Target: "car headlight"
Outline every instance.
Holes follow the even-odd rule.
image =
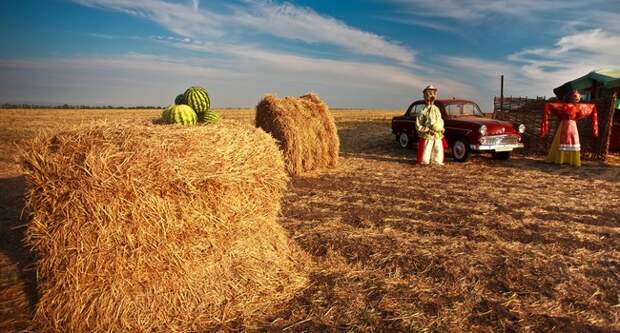
[[[484,136],[485,135],[487,134],[487,129],[486,125],[481,125],[479,129],[479,133]]]
[[[518,132],[522,134],[525,132],[526,128],[527,127],[523,124],[520,124],[518,127]]]

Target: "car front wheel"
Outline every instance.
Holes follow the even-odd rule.
[[[471,156],[471,150],[470,150],[468,141],[464,138],[460,137],[455,140],[455,141],[452,147],[452,153],[454,160],[458,161],[459,162],[466,162]]]
[[[493,152],[492,155],[494,159],[501,160],[506,160],[510,159],[511,155],[511,152]]]
[[[399,146],[402,148],[407,149],[405,148],[410,148],[411,146],[410,138],[409,138],[408,134],[403,132],[402,134],[401,132],[398,138]]]

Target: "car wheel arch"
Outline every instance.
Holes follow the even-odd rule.
[[[451,146],[451,151],[454,159],[459,162],[466,162],[471,156],[471,149],[469,146],[469,141],[466,136],[462,135],[455,136]]]
[[[412,135],[407,131],[403,131],[398,133],[397,137],[397,141],[400,147],[404,149],[408,149],[412,148]]]

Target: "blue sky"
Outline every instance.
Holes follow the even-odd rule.
[[[333,107],[405,108],[411,100],[420,98],[422,88],[428,84],[438,85],[440,97],[475,98],[485,110],[490,111],[493,95],[499,95],[499,76],[505,74],[505,94],[519,96],[552,96],[552,88],[595,69],[620,66],[620,1],[488,0],[320,0],[313,1],[241,0],[218,1],[178,0],[4,0],[0,5],[0,103],[119,105],[166,105],[191,84],[208,88],[215,107],[253,106],[267,93],[283,96],[317,92]]]

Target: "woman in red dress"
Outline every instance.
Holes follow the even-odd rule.
[[[593,136],[598,137],[598,132],[597,113],[596,106],[592,104],[580,104],[581,95],[575,90],[569,94],[568,102],[564,103],[546,103],[544,107],[544,112],[541,127],[541,136],[544,137],[549,133],[549,114],[551,113],[560,119],[559,125],[545,161],[550,163],[561,164],[567,163],[577,167],[581,166],[580,152],[581,148],[576,121],[588,117],[592,115]]]

